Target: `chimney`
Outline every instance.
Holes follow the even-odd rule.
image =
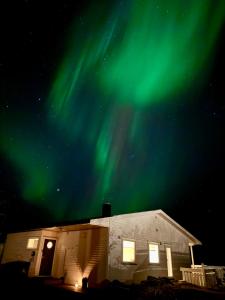
[[[103,202],[102,209],[102,215],[103,219],[105,217],[110,217],[111,215],[111,204],[109,202],[105,202],[104,204]]]

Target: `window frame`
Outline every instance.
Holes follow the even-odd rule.
[[[30,250],[34,249],[38,249],[39,242],[40,238],[38,237],[31,237],[27,239],[27,243],[26,248]],[[29,247],[29,241],[31,240],[37,240],[37,244],[36,247]]]
[[[149,264],[153,264],[155,265],[160,264],[160,251],[159,247],[160,243],[158,242],[153,242],[149,241],[148,244],[148,258]],[[151,258],[150,251],[150,245],[157,245],[158,251],[157,250],[158,254],[158,261],[156,262],[154,262],[149,259]]]
[[[122,263],[124,264],[128,264],[133,265],[131,264],[136,264],[136,241],[132,239],[123,238],[122,241],[122,252],[121,250],[122,254]],[[132,261],[124,261],[124,243],[125,241],[134,243],[134,249],[133,247],[134,251],[134,260]]]

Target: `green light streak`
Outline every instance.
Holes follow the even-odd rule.
[[[22,195],[26,200],[31,201],[36,201],[43,202],[48,194],[52,187],[52,183],[53,173],[52,166],[50,166],[48,162],[48,168],[46,168],[46,164],[42,161],[41,157],[41,150],[38,144],[31,140],[28,141],[15,138],[11,140],[7,137],[1,137],[2,143],[2,147],[3,151],[7,154],[8,158],[14,165],[20,175],[19,175],[22,191]]]
[[[189,1],[186,3],[182,1],[145,1],[133,1],[133,3],[128,22],[125,27],[123,37],[119,43],[115,46],[113,54],[108,57],[107,68],[101,68],[100,79],[103,89],[114,96],[119,102],[132,102],[139,105],[149,104],[158,101],[166,101],[171,96],[189,88],[197,80],[197,76],[202,76],[214,44],[224,16],[225,5],[223,1],[219,1],[216,6],[213,1]]]
[[[143,114],[154,104],[169,102],[175,95],[177,100],[190,89],[194,89],[202,78],[207,76],[207,71],[216,41],[224,19],[225,5],[223,1],[214,2],[210,0],[198,1],[192,0],[187,2],[175,0],[154,1],[144,0],[134,0],[121,3],[106,13],[106,8],[92,7],[91,12],[85,20],[85,27],[75,25],[75,31],[79,33],[72,37],[69,44],[69,51],[64,62],[60,68],[50,95],[48,105],[50,119],[65,131],[67,139],[75,140],[81,136],[93,150],[95,158],[91,170],[95,170],[97,181],[94,198],[97,206],[101,198],[119,183],[129,169],[128,163],[123,166],[124,150],[132,147],[139,156],[147,146],[144,141],[146,134],[144,129]],[[142,178],[139,183],[138,177],[134,177],[138,184],[131,188],[134,197],[132,206],[136,205],[142,194],[156,195],[164,194],[162,185],[169,186],[163,183],[169,175],[169,163],[172,153],[162,158],[163,163],[158,162],[149,166],[149,170],[143,170],[146,166],[140,161],[135,167],[135,172]],[[159,153],[168,142],[162,142],[158,149]],[[99,107],[104,106],[105,114],[100,113]],[[146,176],[152,183],[144,184]],[[126,105],[130,105],[129,114]],[[122,126],[126,129],[121,131]]]
[[[67,151],[63,147],[50,154],[42,146],[43,140],[36,137],[31,128],[21,126],[22,130],[30,132],[27,138],[15,133],[18,126],[9,119],[8,124],[4,119],[0,131],[0,143],[1,151],[14,165],[20,176],[19,180],[22,196],[28,201],[35,201],[53,209],[54,213],[58,218],[62,217],[67,209],[67,200],[69,196],[76,201],[76,193],[81,185],[84,204],[75,212],[68,210],[70,214],[81,215],[79,209],[89,216],[97,213],[104,197],[114,191],[114,206],[121,212],[127,207],[134,209],[148,207],[150,203],[159,201],[168,197],[168,192],[175,182],[184,180],[189,166],[176,130],[179,126],[179,121],[174,121],[173,125],[175,129],[168,128],[164,110],[170,102],[184,101],[207,76],[220,30],[224,21],[225,9],[225,2],[221,0],[216,1],[210,0],[129,0],[109,2],[101,6],[92,6],[86,15],[82,24],[77,19],[69,37],[68,50],[57,72],[51,88],[46,106],[48,127],[62,145],[70,144],[73,154],[65,167],[63,159],[67,159],[66,155],[60,160],[61,151]],[[57,198],[53,198],[61,172],[69,175],[67,180],[72,192]],[[79,177],[83,167],[88,178],[86,185],[82,186],[85,176]],[[67,174],[67,168],[76,169],[74,173],[70,170]],[[9,127],[9,132],[5,132],[4,126]],[[42,161],[48,161],[48,169]],[[14,136],[14,140],[10,141],[9,136]],[[78,189],[72,189],[77,183]],[[89,202],[86,206],[87,197]]]
[[[1,154],[14,166],[20,197],[30,203],[35,203],[39,206],[47,209],[47,210],[52,212],[52,216],[58,216],[58,211],[50,209],[53,199],[52,195],[53,195],[56,188],[56,184],[58,177],[56,170],[57,167],[53,155],[48,153],[48,149],[45,148],[46,142],[38,136],[38,132],[31,120],[28,116],[17,114],[16,115],[12,114],[7,116],[7,118],[2,118],[2,122],[0,128]],[[29,120],[30,128],[29,128],[24,124],[24,120]],[[54,198],[55,206],[56,202]]]

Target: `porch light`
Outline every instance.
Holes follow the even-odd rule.
[[[50,240],[47,244],[47,248],[50,249],[53,247],[53,244]]]
[[[79,288],[78,280],[77,282],[76,280],[74,286],[76,290]]]

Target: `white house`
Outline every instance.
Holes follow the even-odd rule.
[[[87,277],[89,286],[93,286],[105,279],[113,280],[116,279],[125,282],[139,282],[147,278],[147,276],[169,276],[179,280],[182,276],[180,267],[189,267],[194,261],[192,246],[201,244],[201,242],[161,210],[155,210],[91,219],[88,223],[54,227],[14,233],[8,233],[2,259],[2,263],[19,260],[26,261],[30,261],[29,276],[50,276],[58,278],[63,277],[66,284],[76,284],[81,285],[83,277]]]

